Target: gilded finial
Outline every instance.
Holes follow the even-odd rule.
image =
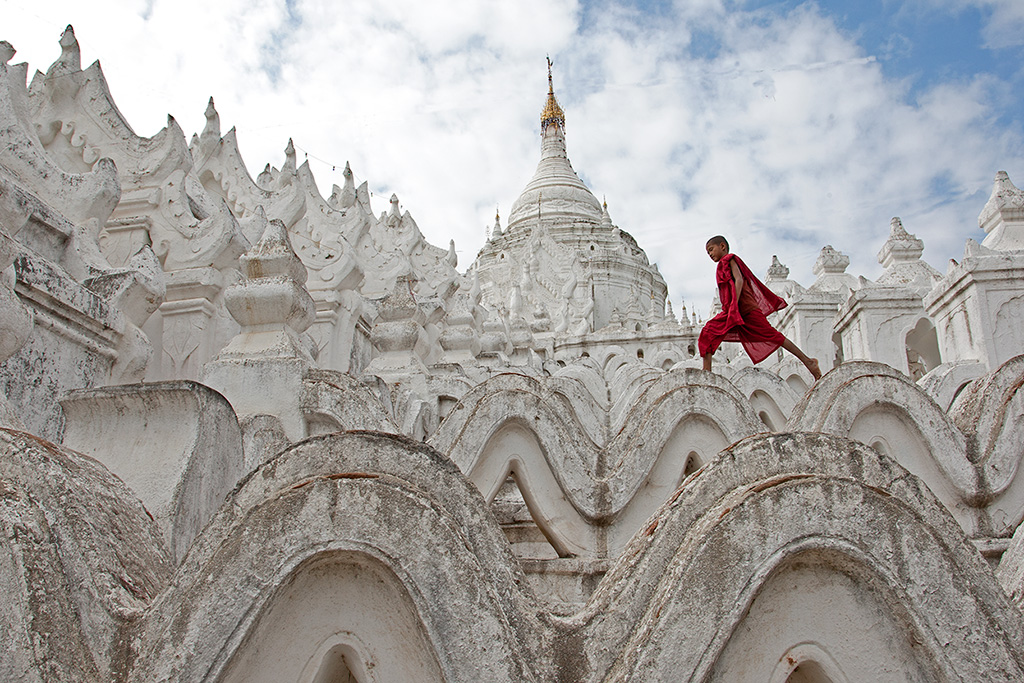
[[[553,91],[553,86],[552,69],[553,63],[549,56],[547,58],[549,89],[548,96],[543,110],[541,116],[541,125],[542,131],[547,129],[551,124],[557,124],[564,129],[565,125],[565,119],[563,110],[558,103]]]

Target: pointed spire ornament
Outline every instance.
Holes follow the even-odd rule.
[[[221,135],[219,114],[216,109],[212,95],[208,101],[207,107],[204,113],[206,119],[206,123],[200,137],[200,142],[204,151],[208,154],[213,145],[219,142]]]
[[[564,113],[557,100],[554,94],[553,89],[552,67],[553,63],[549,57],[547,58],[549,90],[546,102],[541,115],[541,127],[542,131],[546,130],[549,126],[558,124],[564,131],[565,125],[565,118]]]
[[[448,252],[445,258],[446,262],[453,268],[457,267],[458,260],[457,255],[454,239],[451,239],[449,247]]]
[[[491,232],[491,239],[501,237],[503,233],[500,222],[500,216],[497,206],[496,208],[495,220],[493,228]]]
[[[58,61],[62,68],[68,71],[73,72],[81,71],[81,57],[79,44],[75,36],[73,26],[69,24],[62,35],[59,43],[62,49],[62,53]]]
[[[286,161],[282,169],[282,173],[291,174],[295,173],[296,169],[296,152],[295,147],[291,138],[289,138],[288,144],[285,150]]]

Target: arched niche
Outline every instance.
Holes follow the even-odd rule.
[[[712,458],[720,451],[729,445],[731,441],[718,424],[710,418],[701,414],[689,414],[678,422],[664,445],[649,479],[663,480],[671,485],[672,489],[676,488],[683,478],[697,469]]]
[[[717,659],[707,680],[723,683],[848,683],[852,681],[885,681],[893,683],[924,683],[941,679],[932,662],[920,646],[923,637],[913,620],[886,587],[887,579],[879,576],[850,556],[834,549],[813,549],[796,554],[779,565],[759,588],[758,593]]]
[[[809,387],[806,381],[798,372],[791,372],[785,379],[786,384],[798,395],[801,396],[805,394]]]
[[[828,651],[816,642],[802,642],[790,648],[778,661],[768,683],[850,683],[841,668]]]
[[[370,679],[364,667],[362,665],[362,660],[358,652],[349,644],[343,642],[332,645],[325,653],[323,657],[319,658],[320,664],[313,679],[313,683],[361,683]]]
[[[276,683],[281,680],[302,683],[365,683],[402,680],[443,681],[442,673],[412,599],[397,576],[377,559],[367,554],[351,551],[335,551],[317,556],[300,565],[276,591],[232,657],[218,683]]]
[[[806,661],[796,666],[786,679],[785,683],[833,683],[833,679],[827,675],[822,666],[814,661]]]
[[[704,464],[699,454],[695,451],[691,451],[688,455],[684,465],[682,476],[679,483],[681,484],[683,480],[698,470]]]
[[[832,336],[833,352],[833,367],[836,367],[840,365],[844,362],[844,353],[842,341],[842,335],[838,332],[834,332]]]
[[[773,398],[763,390],[756,390],[750,397],[750,401],[751,405],[761,422],[771,431],[779,431],[786,425],[786,417]]]
[[[730,444],[730,440],[715,421],[706,415],[694,413],[685,416],[678,422],[654,462],[643,483],[616,519],[609,535],[609,553],[613,558],[624,548],[630,539],[679,486],[684,479],[702,466]]]
[[[467,477],[478,489],[488,504],[492,504],[511,476],[535,524],[559,557],[591,555],[595,550],[590,527],[564,494],[562,486],[552,470],[542,444],[533,430],[521,419],[511,419],[497,428],[486,442]]]
[[[490,503],[491,509],[510,544],[513,554],[521,560],[553,559],[559,556],[557,550],[542,528],[537,523],[530,505],[520,488],[514,468],[510,468],[508,476]]]
[[[306,425],[307,435],[312,436],[331,433],[344,430],[344,428],[334,416],[319,413],[315,414],[306,414]]]
[[[961,524],[969,532],[973,530],[973,523],[969,517],[964,515],[962,508],[963,495],[952,483],[933,453],[935,444],[929,444],[913,416],[903,406],[879,402],[871,405],[858,413],[851,423],[847,436],[851,439],[870,446],[881,453],[894,459],[909,471],[920,478]]]
[[[929,319],[923,318],[918,321],[915,327],[908,332],[905,339],[905,344],[908,367],[908,375],[915,382],[942,363],[935,328]]]

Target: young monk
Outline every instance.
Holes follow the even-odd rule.
[[[791,341],[769,324],[766,316],[787,306],[786,302],[757,279],[739,257],[731,253],[726,239],[719,235],[708,240],[705,247],[709,256],[717,264],[716,275],[722,311],[706,323],[699,336],[698,345],[704,370],[711,371],[712,356],[723,341],[737,341],[741,343],[754,364],[759,363],[781,347],[792,353],[801,361],[816,380],[822,377],[817,359],[809,357]]]

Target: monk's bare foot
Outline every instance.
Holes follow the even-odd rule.
[[[816,381],[822,377],[818,361],[816,358],[811,358],[807,364],[808,369]]]

